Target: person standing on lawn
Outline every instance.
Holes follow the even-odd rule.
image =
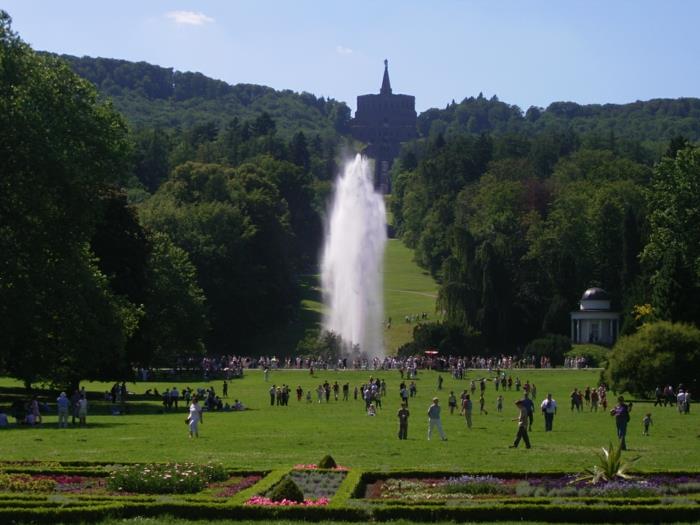
[[[429,421],[428,440],[430,440],[432,436],[432,431],[435,426],[439,433],[442,440],[446,441],[447,439],[443,430],[441,421],[439,401],[437,397],[434,397],[430,406],[428,410]]]
[[[86,426],[86,420],[88,404],[86,394],[82,393],[80,398],[78,402],[78,406],[79,426]]]
[[[468,427],[470,430],[472,427],[472,418],[473,404],[470,398],[470,394],[466,394],[463,399],[462,404],[462,411],[465,417],[465,420]]]
[[[527,431],[528,423],[529,420],[528,411],[522,400],[515,401],[515,404],[519,411],[519,416],[512,421],[518,421],[518,431],[513,445],[510,445],[510,448],[517,448],[521,439],[524,441],[527,449],[531,449],[531,446]]]
[[[452,392],[451,390],[448,400],[448,404],[451,416],[453,414],[457,405],[457,400],[453,390]]]
[[[60,396],[57,399],[58,423],[59,428],[67,428],[68,413],[69,414],[70,401],[65,392],[61,392]]]
[[[555,413],[556,415],[557,407],[556,401],[552,399],[552,394],[548,393],[547,397],[541,404],[541,410],[544,416],[545,422],[545,431],[552,431],[553,427],[553,420]]]
[[[407,440],[408,419],[410,414],[405,401],[401,406],[397,414],[399,421],[399,432],[398,436],[400,440]]]
[[[195,394],[192,399],[192,402],[189,409],[189,415],[186,421],[189,425],[189,437],[199,437],[198,430],[198,426],[200,422],[203,423],[203,411],[201,407],[198,402],[198,398]]]
[[[618,396],[618,404],[611,410],[610,414],[615,417],[618,440],[620,440],[620,446],[621,450],[626,450],[626,443],[625,439],[626,435],[627,425],[630,419],[630,413],[632,408],[632,404],[626,404],[623,396]]]

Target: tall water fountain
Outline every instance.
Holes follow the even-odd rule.
[[[322,284],[325,310],[324,329],[340,335],[348,350],[357,345],[361,353],[370,357],[383,357],[383,262],[386,239],[386,214],[383,196],[375,191],[371,167],[367,159],[358,154],[353,161],[347,161],[343,174],[338,177],[328,222],[322,262]]]

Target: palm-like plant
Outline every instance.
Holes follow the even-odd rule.
[[[640,459],[641,455],[630,459],[622,460],[622,450],[620,444],[616,447],[611,442],[607,449],[602,446],[602,452],[598,454],[598,462],[590,469],[585,469],[585,473],[573,482],[588,481],[592,484],[612,481],[618,479],[631,479],[634,477],[627,473],[633,463]]]

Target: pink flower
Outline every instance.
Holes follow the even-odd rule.
[[[275,506],[326,506],[329,502],[329,498],[321,498],[314,500],[305,500],[301,503],[285,499],[278,501],[273,501],[269,498],[261,496],[254,496],[245,502],[245,505]]]

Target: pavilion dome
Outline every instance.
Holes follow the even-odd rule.
[[[581,301],[610,301],[611,298],[608,292],[601,288],[597,287],[593,287],[586,290],[581,297]]]

